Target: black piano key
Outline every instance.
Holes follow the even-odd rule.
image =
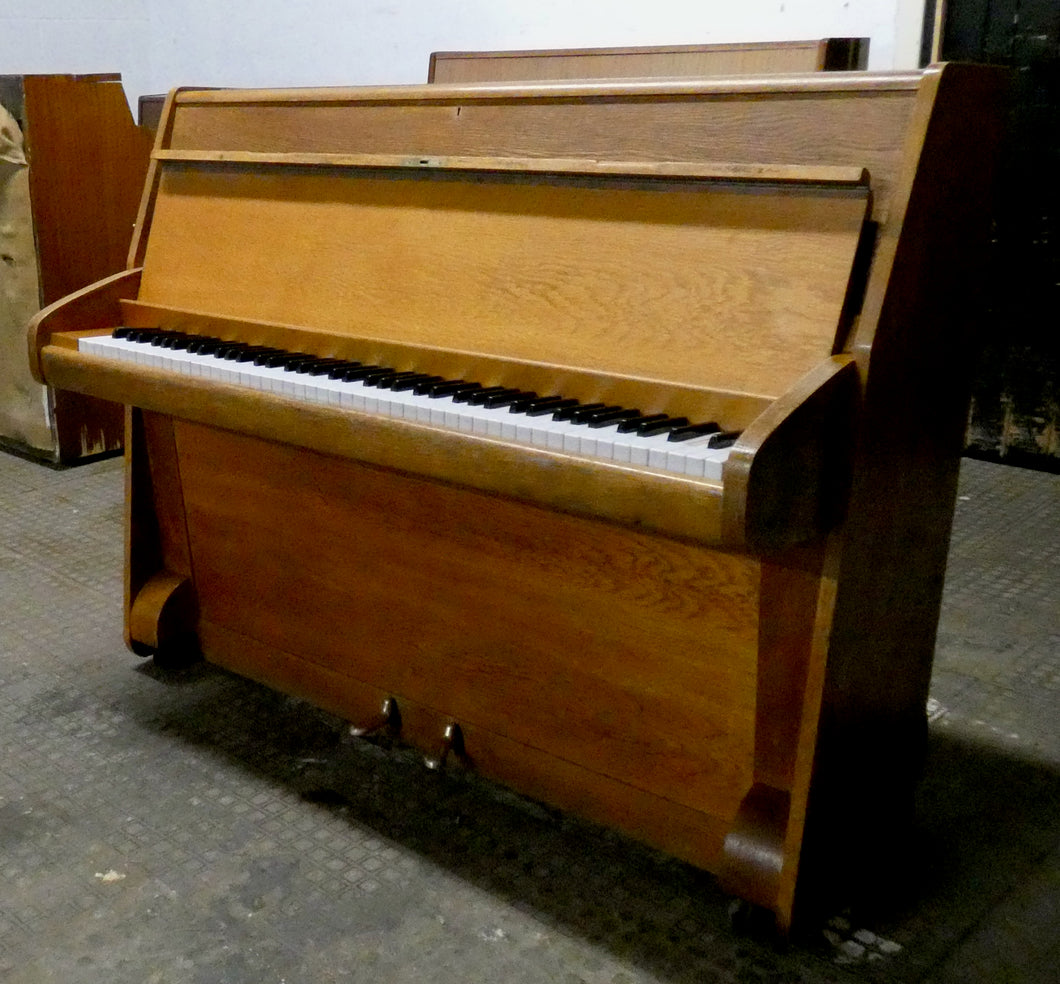
[[[535,417],[550,414],[554,416],[557,412],[578,406],[580,401],[574,398],[546,397],[531,402],[523,412],[528,416]]]
[[[149,342],[152,337],[161,333],[162,329],[158,328],[134,328],[129,330],[125,337],[129,340],[134,342],[141,343]]]
[[[197,354],[206,355],[211,354],[220,343],[220,340],[212,336],[195,336],[189,340],[186,350],[192,354]]]
[[[112,330],[111,334],[113,338],[127,338],[132,333],[136,331],[136,329],[128,326],[118,326]]]
[[[317,377],[329,374],[335,365],[344,361],[332,358],[328,358],[305,364],[299,370],[311,376]]]
[[[313,358],[299,363],[294,369],[295,373],[317,375],[321,374],[337,360],[321,357],[313,357]],[[314,371],[320,368],[320,374]]]
[[[262,346],[250,346],[237,353],[235,360],[240,363],[253,362],[256,358],[266,347]]]
[[[161,347],[169,349],[178,349],[183,348],[183,342],[187,339],[187,335],[183,332],[171,331],[167,331],[161,341]]]
[[[716,422],[707,422],[679,427],[671,430],[668,436],[668,441],[679,442],[684,441],[709,434],[720,432],[721,428]]]
[[[664,414],[664,419],[649,422],[645,421],[636,430],[637,435],[643,437],[657,436],[681,427],[688,426],[690,422],[687,417],[670,417]]]
[[[255,353],[251,361],[257,366],[268,366],[269,362],[279,356],[285,354],[283,351],[274,347],[262,346],[259,351]]]
[[[638,414],[637,416],[624,419],[619,422],[618,429],[618,433],[629,433],[637,431],[642,427],[646,425],[658,423],[670,419],[667,414],[657,413],[658,414],[644,415]]]
[[[428,374],[425,379],[419,381],[413,386],[412,391],[415,395],[429,395],[433,387],[446,382],[458,382],[454,380],[449,380],[442,376]]]
[[[481,384],[462,380],[447,380],[431,385],[425,391],[427,396],[431,398],[440,398],[454,396],[461,392],[469,392],[481,388]]]
[[[170,333],[168,329],[157,329],[150,334],[146,339],[152,346],[161,347],[164,341],[166,340]]]
[[[528,393],[526,396],[518,399],[509,404],[509,411],[515,413],[523,413],[532,407],[545,404],[556,410],[556,404],[563,398],[554,394],[543,397],[535,393]]]
[[[620,408],[616,410],[606,410],[598,411],[590,415],[586,421],[591,428],[601,428],[614,425],[620,422],[641,417],[641,411],[634,409],[626,409]]]
[[[234,361],[237,355],[248,346],[246,342],[230,341],[224,343],[222,347],[215,352],[215,356],[230,361]]]
[[[346,371],[340,378],[344,381],[358,381],[385,368],[376,364],[362,364]]]
[[[356,368],[363,367],[361,362],[350,360],[340,360],[328,370],[327,375],[330,379],[340,379],[344,378],[345,373]]]
[[[709,439],[708,446],[715,449],[721,449],[731,447],[739,437],[741,432],[737,431],[725,431],[716,433]]]
[[[573,418],[575,413],[586,410],[601,409],[605,407],[605,404],[601,403],[581,404],[579,400],[574,403],[560,408],[554,411],[552,415],[554,420],[569,420]]]
[[[418,374],[410,370],[401,371],[391,370],[385,375],[381,375],[373,384],[366,379],[366,384],[375,386],[382,389],[391,389],[395,383]]]
[[[396,392],[413,391],[421,384],[429,381],[432,382],[442,381],[442,377],[424,373],[414,373],[414,374],[395,381],[390,388]]]
[[[272,353],[265,352],[260,353],[255,360],[255,364],[268,368],[273,368],[282,367],[285,360],[289,357],[291,353],[280,350]]]
[[[511,388],[497,385],[488,387],[480,387],[475,390],[454,395],[454,402],[466,402],[472,405],[482,405],[486,399],[493,395],[509,390]]]
[[[587,424],[590,418],[595,414],[602,411],[620,410],[622,408],[616,405],[594,404],[589,404],[575,409],[570,418],[571,422],[577,424]]]
[[[381,381],[396,374],[397,370],[387,367],[381,367],[360,377],[365,386],[378,386]]]
[[[515,390],[504,393],[496,394],[486,399],[483,406],[489,409],[494,409],[509,406],[517,400],[535,397],[537,394],[531,392]]]
[[[265,364],[273,368],[278,368],[288,371],[295,372],[298,366],[305,362],[312,361],[319,357],[308,353],[300,352],[293,352],[281,355],[272,363],[266,362]]]

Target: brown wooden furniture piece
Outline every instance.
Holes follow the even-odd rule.
[[[124,267],[148,162],[151,138],[132,121],[119,75],[0,75],[0,264],[0,444],[45,460],[66,462],[122,448],[123,415],[121,406],[73,392],[46,390],[31,378],[22,355],[26,322],[44,306]]]
[[[146,129],[153,135],[157,132],[161,121],[161,115],[165,102],[166,94],[148,94],[139,96],[137,110],[137,125]]]
[[[666,46],[486,51],[439,51],[430,54],[428,82],[455,84],[597,79],[728,76],[858,70],[867,68],[869,38],[831,38],[823,40]]]
[[[827,858],[803,849],[825,841],[849,871],[848,846],[858,844],[858,877],[893,844],[915,780],[965,413],[965,281],[974,274],[998,123],[999,78],[990,71],[949,65],[925,73],[512,88],[422,86],[341,90],[175,92],[168,100],[127,270],[42,311],[28,339],[34,372],[51,385],[128,404],[126,639],[142,655],[196,642],[208,659],[342,715],[361,733],[385,725],[439,762],[462,762],[531,795],[611,825],[719,874],[732,890],[789,925],[802,858],[807,900],[824,881]],[[117,326],[157,327],[239,342],[716,422],[741,434],[716,480],[447,428],[86,353]]]

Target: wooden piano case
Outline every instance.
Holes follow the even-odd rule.
[[[386,725],[439,764],[460,762],[534,796],[617,827],[720,875],[731,890],[790,924],[804,843],[888,845],[915,778],[964,417],[964,287],[980,242],[998,113],[998,76],[954,65],[918,74],[558,87],[176,92],[168,99],[127,271],[48,308],[30,328],[31,361],[43,380],[128,404],[126,637],[141,654],[197,645],[209,660],[321,705],[365,730]],[[707,419],[742,432],[718,481],[617,464],[110,361],[77,351],[78,337],[122,325],[157,326]],[[800,880],[812,889],[824,882],[825,859],[813,855]]]

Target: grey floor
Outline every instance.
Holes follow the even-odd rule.
[[[344,739],[340,721],[205,665],[168,675],[125,651],[121,641],[121,465],[115,459],[59,473],[0,453],[0,981],[10,984],[105,982],[293,984],[341,981],[644,984],[651,982],[1060,982],[1060,477],[968,460],[964,466],[931,699],[931,750],[921,798],[917,848],[900,904],[871,912],[836,912],[786,946],[737,935],[730,928],[729,903],[708,875],[468,777],[428,775],[411,754]]]

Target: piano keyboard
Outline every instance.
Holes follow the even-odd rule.
[[[738,434],[724,431],[715,423],[696,423],[662,414],[643,415],[639,410],[511,389],[349,361],[154,328],[116,328],[112,335],[80,338],[79,352],[269,392],[304,402],[312,402],[487,436],[515,443],[717,481],[722,480],[722,467]]]

